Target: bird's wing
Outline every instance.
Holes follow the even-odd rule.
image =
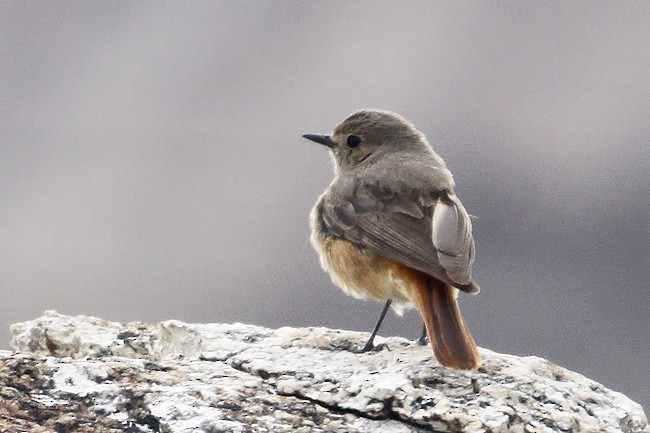
[[[354,194],[349,194],[346,200],[334,204],[324,200],[322,214],[325,225],[332,233],[362,247],[369,247],[387,257],[440,279],[470,293],[476,293],[480,289],[471,280],[471,269],[474,257],[474,245],[471,222],[468,214],[461,202],[454,194],[447,191],[422,192],[414,191],[392,191],[388,188],[371,189],[356,186]]]

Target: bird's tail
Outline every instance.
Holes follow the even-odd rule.
[[[456,299],[456,289],[450,285],[432,278],[427,278],[427,284],[419,285],[416,298],[417,306],[422,315],[429,340],[436,358],[442,365],[453,368],[465,370],[476,369],[481,363],[476,344],[464,321]]]

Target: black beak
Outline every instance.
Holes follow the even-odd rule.
[[[308,134],[304,134],[303,137],[314,142],[324,145],[330,148],[334,147],[335,143],[334,142],[330,137],[329,135]]]

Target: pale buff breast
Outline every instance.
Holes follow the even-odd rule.
[[[323,236],[315,230],[312,234],[312,242],[320,257],[321,265],[330,275],[334,284],[340,287],[349,295],[359,298],[371,298],[381,300],[393,299],[393,308],[400,312],[403,308],[412,304],[410,281],[401,271],[402,265],[382,257],[368,249],[361,250],[350,242],[330,236]]]

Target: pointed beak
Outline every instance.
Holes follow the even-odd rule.
[[[303,137],[309,140],[326,146],[330,148],[334,147],[335,143],[334,142],[330,137],[329,135],[308,134],[304,134]]]

